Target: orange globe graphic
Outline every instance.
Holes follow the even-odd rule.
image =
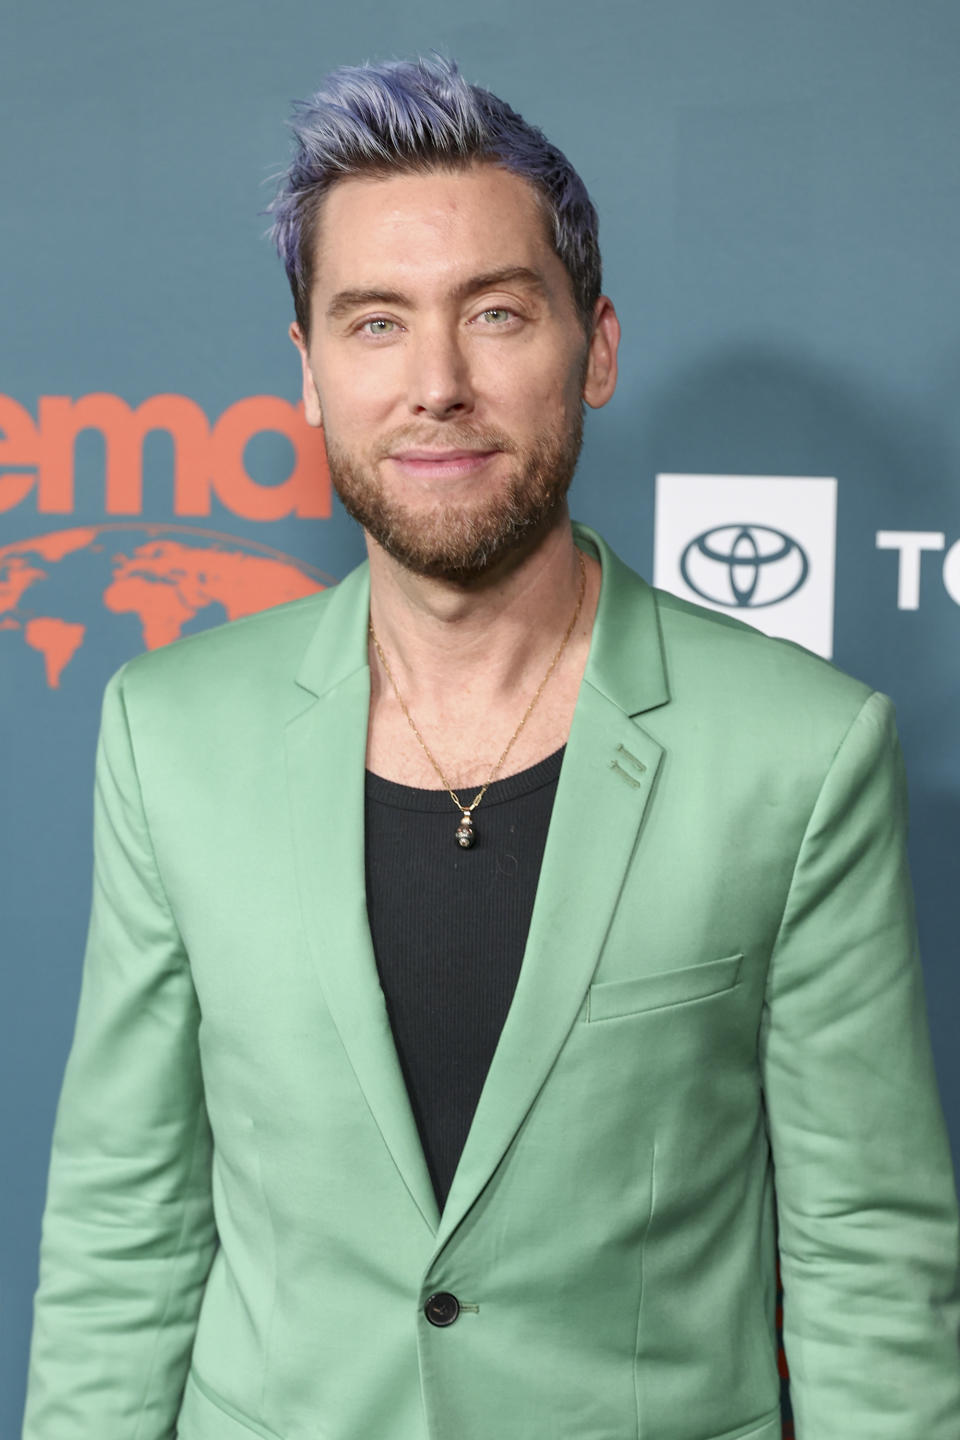
[[[0,633],[0,639],[18,640],[40,655],[47,684],[58,689],[65,670],[80,650],[97,607],[113,615],[131,615],[138,621],[144,649],[157,648],[206,623],[234,619],[314,593],[336,582],[322,571],[269,546],[212,531],[167,524],[108,523],[61,530],[12,542],[0,547]]]

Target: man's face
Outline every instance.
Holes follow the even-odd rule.
[[[493,165],[479,165],[467,171],[346,179],[325,198],[320,218],[309,344],[291,327],[303,361],[305,410],[309,422],[323,425],[332,480],[346,507],[377,543],[415,573],[468,582],[543,531],[558,512],[575,469],[582,433],[582,401],[602,405],[612,392],[616,367],[609,362],[612,308],[588,339],[578,316],[568,273],[549,243],[543,211],[527,182]]]

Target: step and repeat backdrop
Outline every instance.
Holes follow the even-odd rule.
[[[170,0],[162,7],[35,0],[8,19],[0,63],[0,843],[3,940],[0,1069],[4,1162],[0,1201],[0,1435],[18,1433],[50,1131],[76,1004],[89,898],[92,767],[101,693],[110,673],[135,652],[335,583],[363,556],[360,536],[332,496],[320,441],[299,412],[297,358],[286,337],[292,305],[262,214],[288,152],[285,117],[333,65],[440,49],[547,131],[579,168],[600,210],[606,284],[624,323],[623,375],[613,404],[591,417],[571,508],[657,584],[804,644],[894,697],[911,780],[913,862],[932,1032],[954,1149],[960,1151],[956,886],[960,856],[960,197],[960,9],[948,0],[601,0],[601,4],[412,0],[401,15],[380,0],[317,7],[302,0]]]

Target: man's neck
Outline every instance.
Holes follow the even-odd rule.
[[[564,638],[577,604],[582,572],[566,511],[529,552],[507,562],[477,586],[460,586],[411,574],[371,542],[371,619],[402,699],[451,785],[485,783],[496,760],[527,707]],[[564,744],[586,660],[599,591],[599,565],[585,556],[585,592],[577,622],[538,703],[518,736],[502,774],[514,773]],[[368,763],[375,772],[406,783],[438,788],[441,781],[411,729],[375,650],[371,647],[372,682]]]

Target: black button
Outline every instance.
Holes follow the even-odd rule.
[[[448,1292],[437,1292],[429,1297],[424,1306],[424,1312],[427,1319],[433,1326],[444,1327],[454,1324],[460,1312],[460,1306],[456,1297]]]

